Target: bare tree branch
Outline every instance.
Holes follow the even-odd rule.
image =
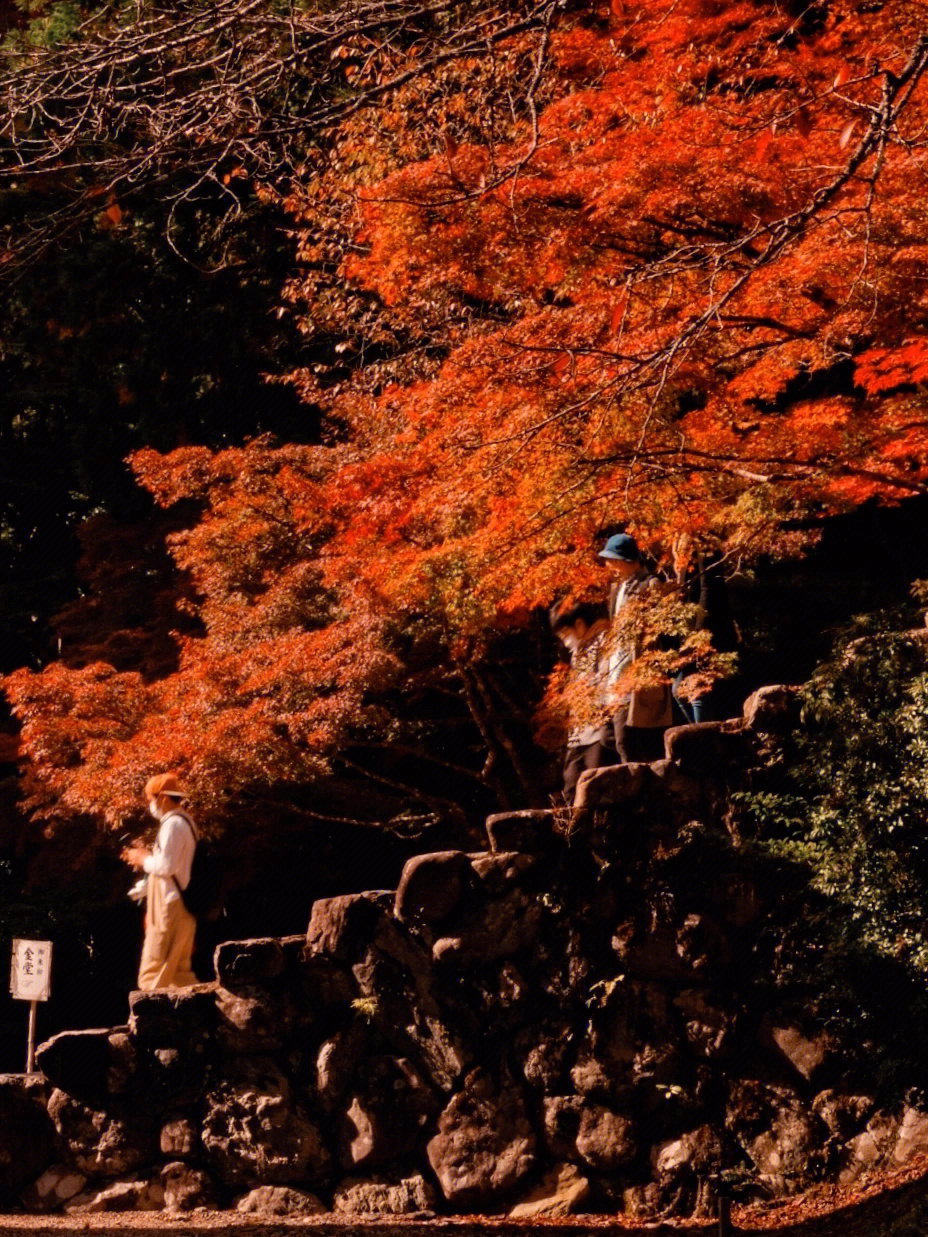
[[[3,270],[6,274],[97,214],[109,196],[123,200],[147,192],[175,205],[208,192],[224,200],[233,217],[240,197],[235,181],[264,181],[282,190],[314,144],[323,143],[328,130],[451,60],[487,58],[503,42],[537,30],[539,38],[524,106],[533,117],[555,0],[504,0],[489,8],[474,0],[339,0],[333,5],[280,6],[272,0],[141,0],[131,21],[112,6],[83,24],[72,39],[52,48],[15,47],[5,52],[0,78],[0,189],[37,190],[42,200],[7,230]]]

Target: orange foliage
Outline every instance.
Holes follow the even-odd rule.
[[[293,383],[332,418],[329,445],[138,453],[134,469],[162,505],[195,498],[203,515],[170,543],[177,564],[190,577],[204,634],[184,638],[178,670],[151,684],[100,665],[16,675],[7,686],[22,721],[34,802],[49,811],[124,813],[153,767],[179,767],[214,807],[239,788],[321,778],[332,753],[367,736],[403,738],[389,695],[431,678],[465,697],[486,738],[492,729],[469,677],[493,662],[495,642],[561,594],[602,595],[605,583],[590,549],[606,527],[628,526],[665,566],[680,533],[721,550],[734,564],[765,553],[798,553],[822,517],[874,498],[892,502],[928,487],[928,345],[923,203],[928,122],[928,59],[921,4],[906,0],[876,8],[845,0],[808,8],[761,0],[632,0],[563,11],[553,25],[537,112],[492,135],[468,111],[466,81],[448,86],[442,107],[418,130],[424,85],[346,123],[292,196],[304,264],[287,293],[307,335],[329,335],[334,361],[292,375]],[[340,289],[321,274],[337,252]]]
[[[905,339],[898,347],[870,349],[857,357],[855,379],[869,394],[875,395],[909,385],[928,382],[928,338]]]

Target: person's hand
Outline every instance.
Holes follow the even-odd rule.
[[[131,868],[142,871],[145,858],[148,856],[148,849],[137,843],[123,849],[121,857]]]

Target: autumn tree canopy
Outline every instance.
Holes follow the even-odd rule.
[[[551,657],[537,633],[537,611],[563,594],[602,595],[606,584],[590,550],[604,530],[629,527],[667,572],[698,545],[719,550],[729,565],[802,551],[827,515],[923,493],[928,485],[928,427],[922,383],[928,373],[928,244],[924,228],[928,47],[920,4],[827,0],[812,5],[758,0],[613,0],[612,4],[541,7],[502,36],[446,56],[432,29],[411,43],[344,28],[327,53],[356,99],[318,126],[285,186],[255,165],[261,192],[286,207],[298,237],[298,260],[281,298],[308,351],[287,378],[323,428],[318,443],[137,451],[131,461],[137,479],[176,520],[168,545],[177,567],[176,664],[116,664],[99,596],[114,562],[96,560],[95,588],[69,609],[62,660],[8,677],[7,690],[22,724],[25,786],[34,809],[55,823],[91,813],[114,824],[136,808],[138,787],[155,767],[179,768],[217,821],[262,806],[327,815],[347,814],[345,784],[356,787],[351,816],[370,810],[406,820],[468,808],[468,785],[522,803],[540,792],[529,727]]]

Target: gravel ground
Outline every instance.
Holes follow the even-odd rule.
[[[565,1230],[572,1237],[601,1237],[603,1232],[647,1233],[649,1237],[712,1237],[718,1232],[718,1221],[636,1221],[620,1216],[579,1216],[523,1222],[497,1216],[373,1219],[327,1215],[282,1219],[240,1215],[236,1212],[203,1210],[191,1213],[115,1212],[74,1216],[0,1215],[0,1235],[26,1233],[36,1237],[66,1233],[122,1232],[133,1237],[194,1237],[212,1231],[248,1237],[288,1237],[296,1229],[311,1237],[488,1237],[524,1237],[541,1229]],[[802,1196],[753,1207],[732,1209],[732,1236],[778,1232],[787,1237],[882,1237],[907,1219],[928,1215],[928,1157],[920,1157],[895,1172],[879,1174],[854,1188],[828,1187]],[[921,1227],[905,1227],[907,1233],[921,1231]],[[928,1234],[928,1217],[923,1230]]]
[[[365,1237],[475,1237],[496,1232],[501,1237],[522,1237],[541,1228],[566,1229],[575,1237],[594,1234],[599,1237],[604,1229],[646,1233],[651,1237],[702,1237],[717,1232],[717,1221],[665,1223],[623,1221],[614,1216],[579,1216],[562,1219],[518,1222],[499,1217],[465,1217],[384,1221],[380,1219],[364,1220],[324,1216],[272,1220],[256,1216],[243,1216],[227,1211],[204,1211],[173,1215],[166,1213],[108,1213],[74,1216],[8,1216],[0,1218],[0,1234],[29,1233],[34,1237],[64,1233],[124,1232],[135,1237],[161,1237],[164,1233],[181,1237],[214,1231],[252,1237],[286,1237],[296,1229],[316,1237],[349,1237],[352,1233]]]

